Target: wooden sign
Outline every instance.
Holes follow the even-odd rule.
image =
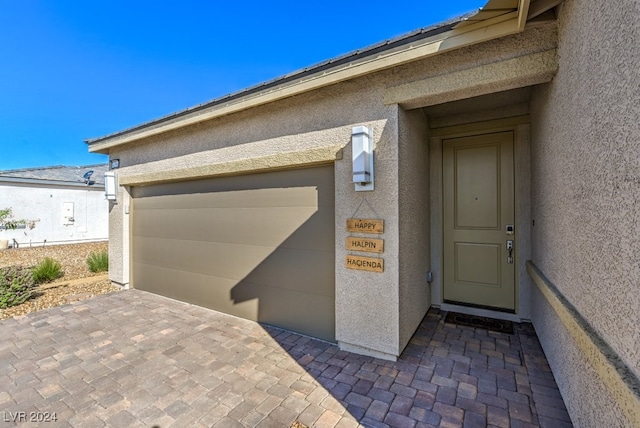
[[[384,270],[384,260],[379,258],[375,258],[363,257],[347,255],[346,260],[346,267],[352,269],[362,270],[382,273]]]
[[[358,238],[356,237],[346,237],[346,249],[349,250],[361,251],[365,252],[382,253],[384,250],[384,240],[382,239]]]
[[[347,231],[350,232],[373,233],[380,234],[384,232],[384,220],[376,219],[358,219],[352,218],[347,220]]]

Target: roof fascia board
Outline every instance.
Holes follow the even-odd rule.
[[[98,183],[87,186],[87,184],[83,183],[64,182],[52,180],[34,179],[27,178],[9,177],[0,177],[0,183],[7,183],[9,184],[13,183],[35,185],[49,186],[70,187],[81,187],[89,189],[87,190],[96,189],[104,189],[104,185]]]
[[[519,0],[518,11],[518,27],[519,31],[523,31],[525,27],[527,19],[528,19],[528,13],[530,4],[530,0]]]
[[[448,31],[420,41],[411,43],[389,51],[369,56],[345,65],[304,77],[298,80],[235,100],[212,106],[208,109],[185,116],[175,121],[121,135],[90,144],[89,152],[106,153],[111,148],[208,120],[326,86],[424,58],[519,32],[519,11],[514,11],[503,15]],[[529,0],[521,0],[528,4]]]

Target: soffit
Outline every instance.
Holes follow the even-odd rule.
[[[531,93],[531,87],[524,87],[501,92],[497,92],[472,98],[463,99],[441,104],[425,107],[424,111],[430,118],[434,117],[438,118],[455,115],[469,114],[484,109],[496,110],[515,106],[521,104],[529,104]]]

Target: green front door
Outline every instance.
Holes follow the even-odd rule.
[[[506,228],[515,224],[514,201],[514,147],[512,131],[443,140],[444,230],[444,302],[511,311],[515,310],[515,234]],[[508,240],[514,249],[508,250]]]

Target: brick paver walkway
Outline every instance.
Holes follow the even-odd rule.
[[[429,313],[399,361],[395,363],[338,351],[337,346],[136,290],[129,290],[35,313],[23,318],[0,321],[0,427],[15,425],[14,420],[45,418],[55,412],[57,422],[23,424],[37,426],[221,426],[289,427],[295,421],[314,427],[396,426],[401,427],[455,426],[484,427],[571,426],[562,400],[533,330],[527,325],[518,325],[514,336],[446,324],[437,310]]]

